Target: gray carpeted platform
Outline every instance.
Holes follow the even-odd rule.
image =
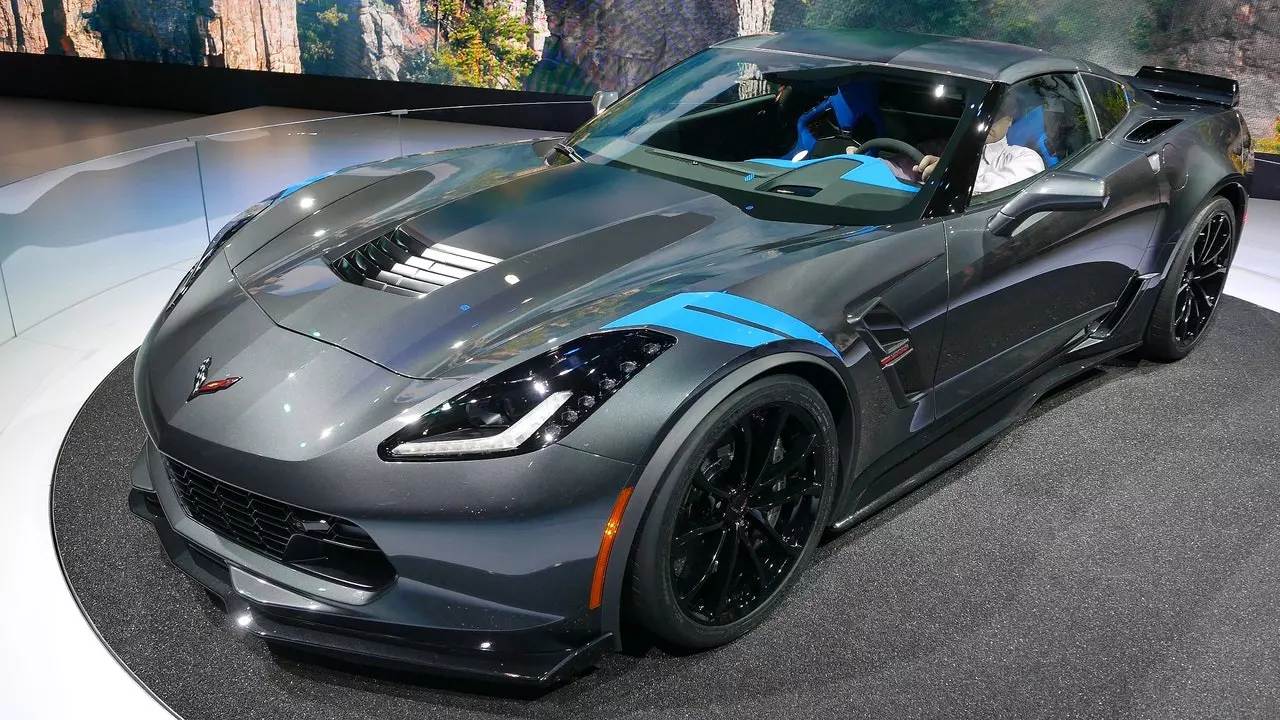
[[[151,527],[127,511],[128,470],[143,437],[134,406],[128,363],[115,371],[90,399],[68,435],[53,486],[54,532],[70,583],[108,645],[155,695],[185,718],[719,718],[1112,717],[1117,718],[1280,717],[1280,315],[1228,297],[1205,346],[1179,364],[1116,363],[1048,399],[986,448],[874,518],[830,543],[774,618],[749,637],[718,651],[679,657],[652,650],[644,657],[610,656],[595,673],[538,698],[495,697],[405,677],[347,671],[270,654],[259,641],[243,637],[197,586],[165,561]]]

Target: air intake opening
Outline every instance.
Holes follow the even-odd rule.
[[[397,228],[347,253],[331,264],[334,271],[347,282],[413,298],[417,298],[446,285],[497,264],[501,259],[442,244],[428,244],[401,229]]]
[[[326,579],[361,588],[376,589],[386,586],[396,577],[394,567],[370,536],[356,524],[344,519],[317,513],[235,487],[171,460],[166,463],[170,479],[186,514],[213,532],[245,548],[297,569]]]
[[[1145,121],[1128,133],[1125,138],[1128,142],[1146,143],[1158,137],[1182,122],[1180,118],[1163,118]]]

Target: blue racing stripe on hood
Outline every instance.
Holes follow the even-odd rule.
[[[803,322],[779,310],[749,299],[721,292],[681,293],[660,301],[605,325],[603,329],[610,329],[647,325],[667,328],[731,344],[752,347],[788,338],[805,339],[822,345],[838,355],[838,350],[825,336]]]

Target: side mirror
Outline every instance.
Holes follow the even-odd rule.
[[[620,93],[615,90],[601,90],[595,92],[592,99],[592,103],[595,115],[599,115],[620,98]]]
[[[1009,237],[1032,216],[1043,212],[1081,210],[1100,210],[1105,208],[1109,201],[1109,189],[1104,179],[1095,176],[1067,171],[1049,173],[1021,191],[993,216],[988,224],[988,229],[994,236]]]

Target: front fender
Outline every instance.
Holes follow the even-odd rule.
[[[621,614],[629,562],[639,531],[649,510],[669,501],[674,488],[668,481],[672,463],[699,423],[718,405],[738,390],[759,377],[779,372],[795,372],[818,386],[836,416],[840,447],[840,493],[849,487],[846,476],[853,463],[859,418],[856,400],[849,391],[844,366],[815,345],[807,343],[788,343],[791,349],[774,346],[766,355],[761,347],[743,354],[708,380],[674,413],[647,457],[619,526],[606,568],[601,619],[602,632],[613,634],[617,648],[621,649]]]

